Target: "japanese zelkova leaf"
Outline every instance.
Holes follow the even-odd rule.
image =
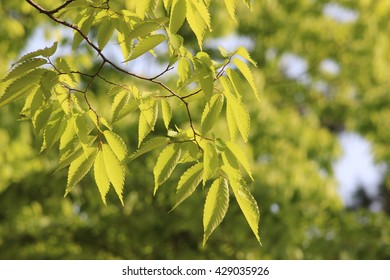
[[[103,144],[102,146],[102,150],[104,158],[105,167],[106,169],[107,175],[117,194],[123,206],[124,203],[123,200],[123,190],[125,178],[125,168],[124,166],[119,160],[108,144]]]
[[[142,1],[138,1],[136,7],[136,12],[139,17],[143,19],[145,18],[146,14],[154,10],[156,2],[155,0],[140,0]]]
[[[33,58],[23,61],[22,63],[18,64],[12,68],[12,69],[8,74],[2,81],[3,82],[20,76],[25,74],[30,71],[39,67],[47,63],[47,60],[43,58]]]
[[[229,102],[226,106],[226,118],[228,126],[230,137],[231,141],[235,141],[236,138],[238,133],[238,124],[237,126],[234,110],[230,105]]]
[[[186,11],[187,9],[186,0],[173,0],[171,9],[169,17],[169,30],[174,34],[178,31],[183,24],[186,17]]]
[[[158,29],[161,25],[161,23],[153,21],[145,21],[138,24],[133,27],[133,30],[127,34],[127,40],[130,40],[135,39],[139,37],[141,37],[143,38],[148,36],[152,32]]]
[[[233,62],[237,67],[243,75],[248,82],[252,89],[257,99],[260,100],[258,93],[258,92],[254,79],[253,75],[248,66],[246,63],[239,59],[235,58],[234,60],[233,58]]]
[[[236,22],[236,14],[235,16],[236,8],[236,1],[238,0],[224,0],[229,14],[232,19]]]
[[[102,18],[102,22],[98,27],[98,35],[97,37],[98,41],[98,45],[101,50],[104,48],[114,33],[115,27],[113,20],[111,20],[110,16],[107,16]]]
[[[71,163],[68,172],[67,186],[65,194],[65,197],[71,190],[88,172],[92,166],[94,162],[97,153],[97,149],[95,148],[89,148],[83,153],[81,153],[79,157]]]
[[[164,124],[167,130],[169,128],[169,124],[171,120],[172,116],[172,109],[168,101],[164,98],[161,99],[162,115]]]
[[[157,118],[158,114],[158,105],[155,99],[152,99],[142,103],[139,105],[140,113],[138,129],[138,146],[139,148],[141,144],[145,137],[153,130],[156,123]]]
[[[203,179],[203,185],[209,179],[211,179],[214,175],[216,171],[219,166],[219,157],[215,146],[211,143],[206,143],[203,148],[203,162],[204,166]]]
[[[39,82],[42,76],[47,70],[39,68],[31,71],[25,75],[21,77],[14,80],[11,84],[7,86],[3,94],[0,93],[0,108],[9,103],[26,94],[28,94],[35,90],[37,90],[39,86]]]
[[[235,54],[240,56],[255,66],[258,64],[251,58],[251,57],[249,53],[246,48],[245,48],[241,46],[239,48],[238,47],[234,53]]]
[[[225,77],[220,77],[220,79],[224,89],[224,94],[227,99],[227,119],[229,128],[231,135],[231,140],[234,141],[236,129],[239,131],[244,141],[247,143],[250,129],[250,117],[248,112],[245,106],[231,91],[231,85],[229,80]]]
[[[169,143],[169,138],[167,137],[158,136],[153,138],[152,138],[142,143],[139,149],[130,156],[129,159],[131,161],[148,152],[166,145]]]
[[[176,203],[172,210],[176,208],[179,205],[194,192],[197,187],[200,183],[203,177],[203,164],[201,163],[197,163],[191,167],[184,172],[179,181],[177,188],[177,194]]]
[[[154,190],[154,194],[156,193],[160,185],[164,183],[170,176],[175,168],[180,158],[181,154],[181,147],[177,144],[171,144],[164,148],[160,154],[158,158],[155,166],[153,171],[155,184]]]
[[[195,34],[196,35],[199,47],[202,49],[202,45],[205,32],[209,23],[210,22],[206,23],[204,19],[198,10],[195,4],[194,3],[199,1],[197,0],[186,0],[186,15],[187,21],[190,27]],[[203,15],[206,16],[207,19],[207,15]],[[206,10],[207,12],[207,7]]]
[[[233,142],[226,142],[226,146],[229,151],[233,154],[236,159],[243,167],[251,179],[254,180],[252,174],[250,165],[246,155],[239,145]]]
[[[88,34],[95,19],[95,13],[93,9],[86,9],[81,12],[79,17],[80,19],[77,24],[80,30],[84,35],[88,35]],[[72,45],[72,50],[76,50],[77,48],[84,39],[79,32],[75,30],[74,33],[74,37]]]
[[[103,152],[100,150],[97,154],[94,164],[94,177],[100,194],[102,199],[103,203],[106,204],[106,196],[108,192],[110,187],[110,183],[108,175],[106,170],[106,166]]]
[[[127,157],[127,147],[125,143],[121,137],[117,134],[109,130],[106,130],[103,132],[108,144],[120,162],[123,162]]]
[[[166,11],[169,11],[172,5],[173,1],[174,0],[163,0],[164,7]]]
[[[57,49],[58,43],[59,42],[54,42],[52,46],[50,47],[45,47],[47,48],[37,50],[26,54],[21,57],[15,64],[18,63],[25,61],[29,59],[41,56],[45,57],[49,57],[53,55]]]
[[[202,133],[206,133],[212,129],[216,122],[219,116],[223,106],[224,99],[223,95],[219,94],[214,94],[211,98],[209,102],[207,102],[203,111],[201,121]]]
[[[229,79],[233,87],[235,92],[238,99],[241,100],[244,95],[245,97],[245,94],[247,90],[247,88],[237,72],[231,69],[227,69],[226,72]]]
[[[53,112],[50,118],[50,119],[44,129],[44,133],[43,138],[44,139],[43,144],[41,150],[42,151],[45,149],[51,149],[52,146],[59,141],[62,134],[65,131],[66,127],[67,120],[64,115],[63,111],[59,110]]]
[[[203,242],[204,246],[209,237],[222,221],[224,218],[228,209],[229,203],[229,192],[228,183],[225,178],[220,177],[214,181],[209,190],[206,199],[204,207],[203,220],[204,233]]]
[[[252,195],[247,188],[245,183],[239,174],[237,170],[227,166],[222,167],[223,172],[228,176],[230,186],[237,201],[241,210],[243,213],[249,225],[257,239],[260,243],[259,228],[260,216],[260,212],[256,201]]]
[[[134,48],[129,58],[124,61],[126,62],[132,60],[153,49],[158,45],[167,39],[166,38],[165,36],[161,34],[155,34],[147,37],[141,40]]]
[[[178,62],[178,71],[179,79],[177,83],[178,86],[180,86],[183,84],[190,78],[191,74],[191,66],[190,62],[187,58],[183,57],[184,58],[180,58]]]
[[[53,107],[49,105],[47,106],[42,106],[35,110],[31,120],[34,127],[34,130],[36,134],[39,134],[44,127],[46,126],[52,112],[53,108]]]

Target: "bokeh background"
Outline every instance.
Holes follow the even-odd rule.
[[[250,13],[243,4],[237,6],[238,25],[229,20],[223,1],[210,1],[214,29],[206,41],[206,50],[218,56],[217,45],[232,49],[240,44],[246,46],[258,64],[255,74],[258,86],[261,90],[261,104],[247,96],[247,105],[253,119],[248,154],[252,159],[255,181],[249,186],[259,205],[261,213],[260,233],[263,245],[259,246],[237,205],[233,200],[225,219],[209,240],[206,246],[202,246],[202,215],[205,192],[200,190],[173,212],[168,213],[173,204],[174,182],[178,180],[177,174],[154,198],[152,171],[156,155],[144,156],[129,164],[124,196],[125,206],[121,206],[113,191],[108,194],[108,205],[104,206],[92,179],[89,175],[65,199],[66,170],[55,173],[58,155],[56,150],[39,154],[41,139],[34,134],[30,123],[18,120],[22,102],[14,102],[0,110],[0,259],[390,259],[390,78],[390,1],[360,0],[256,0]],[[94,54],[84,45],[74,52],[70,51],[70,33],[51,23],[22,0],[0,0],[0,75],[4,76],[11,64],[21,54],[59,41],[61,54],[67,54],[77,67],[90,71],[95,67]],[[136,122],[129,118],[120,122],[116,128],[134,152],[137,139]],[[152,57],[138,60],[137,64],[128,66],[140,73],[157,72],[164,61],[164,50],[160,49],[160,61]],[[106,94],[108,86],[96,84],[92,89],[95,103],[100,109],[109,111]],[[197,48],[195,38],[185,25],[181,31],[189,47]],[[112,6],[131,9],[135,1],[111,1]],[[358,156],[356,140],[365,142],[368,155]],[[365,169],[356,177],[348,177],[349,170],[361,165]],[[39,0],[40,5],[56,7],[62,2]],[[117,47],[114,43],[106,51],[115,60]],[[376,180],[365,180],[363,175],[374,176]],[[116,75],[108,68],[103,75]],[[162,123],[155,133],[164,133]]]

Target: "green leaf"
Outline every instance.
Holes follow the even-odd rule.
[[[213,144],[209,143],[206,143],[203,148],[203,163],[204,167],[203,180],[203,185],[209,179],[211,179],[214,175],[216,171],[219,166],[219,157],[216,148]]]
[[[232,168],[227,166],[223,166],[222,169],[229,179],[229,183],[240,208],[244,215],[249,225],[257,239],[260,243],[260,238],[258,230],[260,219],[260,212],[256,201],[252,195],[247,188],[238,171]]]
[[[222,221],[224,218],[228,209],[229,203],[229,192],[228,183],[226,179],[220,177],[214,181],[209,190],[206,199],[204,207],[203,220],[204,233],[203,242],[203,247],[207,241],[209,237]]]
[[[199,47],[202,49],[202,44],[205,32],[208,24],[205,22],[202,16],[194,3],[198,1],[196,0],[186,0],[187,4],[186,5],[186,15],[187,21],[190,27],[195,34],[196,35]],[[206,17],[207,19],[207,14]]]
[[[179,181],[177,188],[177,197],[175,206],[171,209],[173,210],[179,205],[194,192],[197,187],[201,181],[203,176],[203,164],[201,163],[197,163],[191,167],[184,172]]]
[[[144,21],[134,26],[132,31],[127,34],[129,35],[126,36],[128,40],[132,40],[139,37],[143,38],[147,36],[152,32],[160,28],[161,24],[160,22],[152,21]]]
[[[141,0],[143,1],[138,1],[136,7],[136,13],[140,18],[144,19],[147,13],[148,13],[154,10],[155,9],[156,1],[154,0]]]
[[[238,133],[238,128],[234,114],[233,108],[231,107],[229,103],[228,103],[226,107],[226,116],[229,132],[231,141],[235,141],[236,138]]]
[[[163,137],[159,136],[150,139],[142,144],[139,149],[130,156],[129,160],[131,161],[148,152],[166,145],[169,143],[169,138],[167,137]]]
[[[140,113],[138,129],[138,146],[139,148],[144,138],[153,130],[156,123],[157,118],[158,114],[158,105],[155,99],[150,99],[150,100],[143,102],[139,105]]]
[[[19,75],[23,75],[32,70],[47,63],[47,60],[42,58],[31,58],[33,59],[26,60],[14,67],[2,81],[3,82],[21,76]]]
[[[189,60],[185,57],[181,58],[180,58],[178,62],[178,71],[179,79],[177,83],[178,88],[180,86],[181,86],[190,78],[191,74],[191,65]]]
[[[98,42],[98,45],[101,51],[104,48],[112,36],[114,32],[115,28],[114,22],[112,21],[110,16],[106,16],[101,19],[101,23],[98,27],[98,34],[97,38]]]
[[[175,34],[180,28],[183,24],[186,16],[186,1],[184,0],[173,0],[171,9],[170,14],[169,30],[173,33]]]
[[[169,128],[169,124],[171,120],[172,116],[172,109],[169,103],[166,99],[167,98],[161,98],[162,115],[164,124],[167,130]]]
[[[35,57],[41,56],[45,57],[49,57],[53,55],[57,49],[58,43],[59,42],[54,42],[52,46],[50,47],[45,47],[47,48],[37,50],[26,54],[19,59],[15,64],[28,60]]]
[[[65,197],[72,189],[88,172],[92,166],[94,162],[97,152],[96,154],[97,150],[96,148],[88,148],[85,153],[81,153],[79,157],[71,163],[68,172],[67,186],[65,194]]]
[[[106,166],[104,158],[104,155],[102,151],[98,151],[94,164],[94,175],[97,186],[104,204],[106,205],[106,196],[108,192],[110,187],[110,183],[108,175],[106,170]]]
[[[82,11],[81,12],[79,18],[80,18],[77,24],[78,27],[83,34],[87,36],[95,19],[96,14],[93,8],[88,8]],[[77,49],[77,48],[84,39],[79,32],[75,30],[74,33],[74,37],[72,45],[72,49],[73,51]]]
[[[32,116],[32,123],[34,127],[34,130],[36,134],[39,134],[45,125],[47,125],[47,123],[49,119],[53,109],[52,106],[48,105],[50,106],[44,106],[40,107],[36,110],[35,110],[33,115]]]
[[[165,147],[158,157],[156,164],[153,171],[155,184],[154,190],[154,194],[156,193],[160,185],[164,183],[170,176],[175,168],[180,158],[181,154],[181,147],[177,144],[172,144]]]
[[[250,130],[250,117],[248,112],[245,106],[236,96],[232,94],[231,90],[231,86],[229,81],[226,77],[222,76],[220,79],[224,89],[224,94],[227,99],[227,106],[226,110],[227,116],[227,120],[232,141],[234,141],[236,134],[237,130],[239,131],[245,143],[247,142]]]
[[[254,180],[252,174],[249,162],[245,153],[238,144],[237,144],[233,142],[226,142],[226,146],[227,148],[232,154],[238,162],[242,165],[249,176],[252,180]]]
[[[206,133],[212,129],[216,122],[219,116],[223,106],[224,99],[223,95],[219,94],[214,94],[211,98],[209,102],[207,102],[203,111],[201,121],[202,133]]]
[[[225,4],[227,8],[229,14],[232,19],[236,22],[236,14],[235,16],[236,8],[236,0],[225,0]]]
[[[54,144],[59,141],[62,134],[65,130],[66,128],[67,120],[64,115],[63,111],[59,110],[57,110],[50,115],[50,119],[46,126],[45,126],[43,138],[44,140],[41,150],[41,152],[46,149],[48,150],[51,149]]]
[[[260,214],[258,206],[256,201],[252,195],[245,186],[243,181],[238,182],[233,180],[230,184],[236,199],[249,225],[257,239],[260,243],[260,238],[258,230],[260,219]]]
[[[244,87],[244,84],[238,73],[231,69],[227,69],[226,72],[229,79],[232,85],[233,85],[234,91],[235,92],[238,99],[241,100],[244,94],[247,90],[246,91],[246,87]]]
[[[234,53],[235,54],[240,56],[246,60],[248,61],[255,66],[258,64],[251,58],[249,53],[246,48],[245,48],[241,46],[239,48],[238,47]]]
[[[123,205],[124,205],[123,198],[123,190],[125,178],[125,167],[121,163],[111,148],[108,144],[104,144],[103,143],[102,148],[107,175],[117,194],[122,204]]]
[[[243,75],[248,82],[252,89],[257,99],[260,100],[258,93],[258,92],[254,79],[253,75],[248,66],[248,65],[239,59],[235,58],[234,60],[233,58],[233,62],[237,67]]]
[[[127,147],[125,143],[121,137],[115,133],[109,130],[106,130],[103,132],[108,144],[120,162],[123,162],[127,157]]]
[[[0,108],[4,106],[22,96],[33,91],[38,89],[39,83],[42,76],[47,70],[39,68],[31,71],[25,75],[15,80],[6,88],[4,92],[0,97]]]
[[[161,43],[166,40],[165,36],[161,34],[154,34],[156,35],[151,35],[141,40],[134,48],[129,58],[124,61],[126,62],[132,60],[151,50]]]

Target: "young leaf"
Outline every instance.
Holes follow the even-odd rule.
[[[260,219],[260,214],[258,206],[256,201],[252,195],[248,190],[238,171],[228,166],[223,166],[222,169],[228,178],[229,179],[229,183],[240,208],[244,215],[249,225],[257,239],[260,243],[260,238],[258,230]]]
[[[55,110],[50,117],[50,119],[46,126],[45,126],[43,138],[44,139],[43,144],[41,150],[41,152],[46,149],[48,150],[51,149],[54,144],[58,142],[61,136],[65,130],[66,128],[67,120],[64,115],[63,111],[59,110]]]
[[[173,0],[171,9],[170,14],[169,30],[174,34],[178,31],[183,24],[186,16],[186,1],[184,0]]]
[[[98,189],[100,193],[104,204],[106,205],[106,196],[108,192],[110,187],[110,183],[106,169],[106,165],[104,159],[104,155],[102,151],[98,151],[94,164],[94,173],[95,181],[98,187]]]
[[[196,35],[199,47],[202,49],[202,44],[204,36],[208,23],[205,22],[202,16],[194,3],[199,1],[195,0],[186,0],[186,15],[187,21],[190,27],[195,34]],[[206,15],[204,15],[207,19],[207,16],[208,12],[206,7]],[[209,20],[209,16],[208,14],[208,18]]]
[[[242,165],[249,176],[252,180],[254,180],[252,174],[249,162],[244,151],[240,148],[240,146],[233,142],[226,142],[226,146],[227,148],[232,154],[238,162]]]
[[[169,138],[167,137],[163,137],[159,136],[150,139],[142,144],[138,150],[130,156],[129,160],[131,161],[148,152],[168,144],[169,140]]]
[[[33,59],[26,60],[14,67],[2,81],[3,82],[20,76],[25,74],[30,71],[39,67],[47,63],[47,60],[42,58],[31,58]]]
[[[125,62],[132,60],[153,49],[158,45],[167,39],[166,38],[165,36],[161,34],[155,34],[147,37],[141,40],[134,48],[129,58],[126,59]]]
[[[207,102],[202,114],[201,122],[202,132],[206,133],[212,129],[216,122],[220,114],[223,105],[224,99],[223,95],[219,94],[216,94],[211,97],[210,102]]]
[[[153,21],[144,21],[134,26],[132,31],[128,33],[127,38],[128,40],[132,40],[139,37],[143,38],[147,36],[152,32],[158,29],[161,25],[161,23]]]
[[[94,162],[96,155],[97,149],[95,148],[89,148],[84,152],[86,153],[81,153],[79,157],[71,163],[68,172],[67,188],[66,189],[65,196],[69,193],[74,186],[86,175],[92,166]]]
[[[248,61],[255,66],[258,64],[250,57],[250,56],[249,52],[243,47],[241,46],[233,53],[240,56],[246,60]]]
[[[236,14],[235,16],[236,8],[236,0],[225,0],[225,4],[227,8],[229,14],[232,19],[236,22]]]
[[[181,147],[177,144],[172,144],[163,149],[158,158],[155,166],[153,171],[155,184],[154,191],[154,195],[157,191],[159,186],[165,182],[169,178],[177,164],[180,158],[181,154]]]
[[[209,143],[206,143],[203,148],[203,163],[204,167],[203,180],[203,186],[207,180],[212,178],[214,175],[216,171],[219,166],[219,157],[216,148],[213,144]]]
[[[123,162],[127,157],[127,147],[125,143],[120,136],[113,132],[109,130],[106,130],[103,132],[108,144],[120,162]]]
[[[201,163],[197,163],[191,167],[184,172],[179,181],[177,188],[177,196],[176,203],[172,210],[174,209],[193,193],[201,181],[203,176],[203,164]]]
[[[95,19],[96,14],[94,9],[92,8],[89,8],[82,10],[79,15],[77,25],[81,31],[84,35],[88,35],[88,34]],[[74,37],[72,45],[72,50],[76,50],[77,48],[84,39],[81,34],[77,31],[75,29],[74,33]]]
[[[245,106],[231,91],[231,86],[230,82],[227,78],[222,76],[220,78],[222,85],[224,89],[224,94],[227,99],[227,119],[229,128],[231,135],[231,140],[234,141],[236,129],[239,131],[244,141],[247,143],[250,129],[250,117],[248,112]]]
[[[214,181],[209,190],[206,199],[204,207],[203,220],[204,232],[203,243],[203,247],[207,241],[209,237],[215,229],[221,223],[225,216],[228,209],[229,203],[229,192],[228,183],[226,179],[220,177]]]
[[[47,70],[39,68],[31,71],[25,75],[15,80],[6,88],[4,92],[0,97],[0,108],[17,99],[25,94],[30,93],[34,90],[38,90],[39,82],[42,76]]]
[[[156,1],[154,0],[141,0],[143,1],[138,1],[136,7],[136,12],[139,17],[143,19],[144,19],[146,14],[154,10]]]
[[[155,99],[152,99],[147,101],[143,102],[139,105],[140,113],[139,123],[138,128],[138,146],[139,148],[143,140],[154,128],[157,119],[158,113],[158,105]]]
[[[191,72],[191,65],[189,60],[185,57],[181,58],[180,57],[178,64],[178,71],[179,79],[177,83],[177,85],[178,87],[182,85],[190,78]]]
[[[102,150],[104,158],[105,167],[106,169],[107,175],[117,194],[123,206],[124,203],[123,200],[123,190],[125,178],[125,168],[121,163],[117,157],[108,144],[103,144],[102,146]]]
[[[98,27],[98,35],[97,37],[98,41],[98,45],[101,50],[103,49],[108,42],[112,36],[114,32],[115,28],[114,22],[112,21],[110,16],[105,16],[107,17],[103,17],[101,20],[102,23]]]
[[[233,58],[233,62],[237,67],[243,75],[248,82],[252,89],[257,99],[260,100],[258,93],[258,92],[254,79],[253,75],[248,66],[248,65],[239,59],[235,58],[234,60]]]
[[[227,69],[226,72],[229,79],[229,80],[233,86],[235,92],[238,99],[241,100],[243,96],[246,91],[246,88],[242,80],[237,72],[231,69]]]
[[[164,124],[167,130],[169,128],[169,124],[171,120],[172,116],[172,109],[169,103],[166,99],[167,98],[161,98],[162,115]]]
[[[26,54],[19,59],[15,64],[19,63],[38,56],[48,57],[52,56],[55,52],[57,48],[58,44],[58,42],[54,42],[52,46],[50,47],[45,47],[47,48],[37,50]]]
[[[229,132],[231,141],[235,141],[236,138],[238,133],[238,126],[236,122],[234,110],[230,105],[231,104],[227,103],[226,110],[226,116]]]
[[[235,197],[249,225],[257,239],[260,243],[260,238],[258,230],[258,226],[260,221],[260,214],[258,206],[256,201],[252,195],[245,186],[244,182],[242,181],[231,181],[230,184],[233,191]]]

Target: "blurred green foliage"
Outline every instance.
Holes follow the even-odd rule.
[[[390,218],[385,211],[374,213],[367,209],[349,210],[344,208],[337,193],[337,186],[331,165],[341,154],[336,134],[344,130],[355,131],[372,141],[376,159],[390,166],[390,96],[389,92],[390,42],[387,35],[390,27],[390,3],[386,1],[331,1],[356,14],[356,21],[343,22],[323,13],[330,1],[287,0],[255,1],[252,14],[238,8],[239,25],[226,24],[218,9],[219,1],[215,1],[214,32],[211,36],[216,37],[234,33],[249,37],[254,43],[252,55],[260,66],[256,74],[258,86],[263,88],[260,105],[254,101],[249,107],[253,118],[250,139],[250,148],[246,152],[251,156],[255,180],[250,187],[260,206],[261,216],[260,231],[263,246],[259,247],[237,205],[232,205],[225,219],[209,240],[206,247],[202,247],[202,210],[205,193],[200,189],[176,211],[168,213],[173,204],[174,186],[165,186],[159,195],[153,197],[153,179],[147,171],[153,169],[155,157],[141,157],[128,165],[129,172],[125,186],[125,207],[120,205],[113,191],[108,192],[107,206],[103,205],[92,178],[86,178],[67,198],[63,198],[66,175],[63,171],[53,174],[56,164],[51,153],[38,154],[40,140],[35,137],[29,124],[17,121],[20,104],[16,103],[0,110],[0,259],[390,259]],[[25,45],[34,28],[41,28],[45,18],[31,10],[24,1],[2,1],[0,43],[3,54],[0,58],[0,70],[2,74]],[[288,76],[280,65],[288,53],[301,58],[307,63],[306,72],[298,79]],[[124,140],[135,150],[137,141],[136,124],[130,118],[120,122],[117,129],[128,138]],[[97,94],[93,101],[101,109],[107,108],[105,101],[105,87],[91,89]],[[336,74],[325,70],[320,64],[327,60],[333,62],[340,68]],[[80,53],[74,53],[73,62],[83,61],[86,70],[94,66]],[[382,186],[385,198],[390,188],[390,176],[387,170]],[[389,209],[389,201],[384,199],[384,209]]]

